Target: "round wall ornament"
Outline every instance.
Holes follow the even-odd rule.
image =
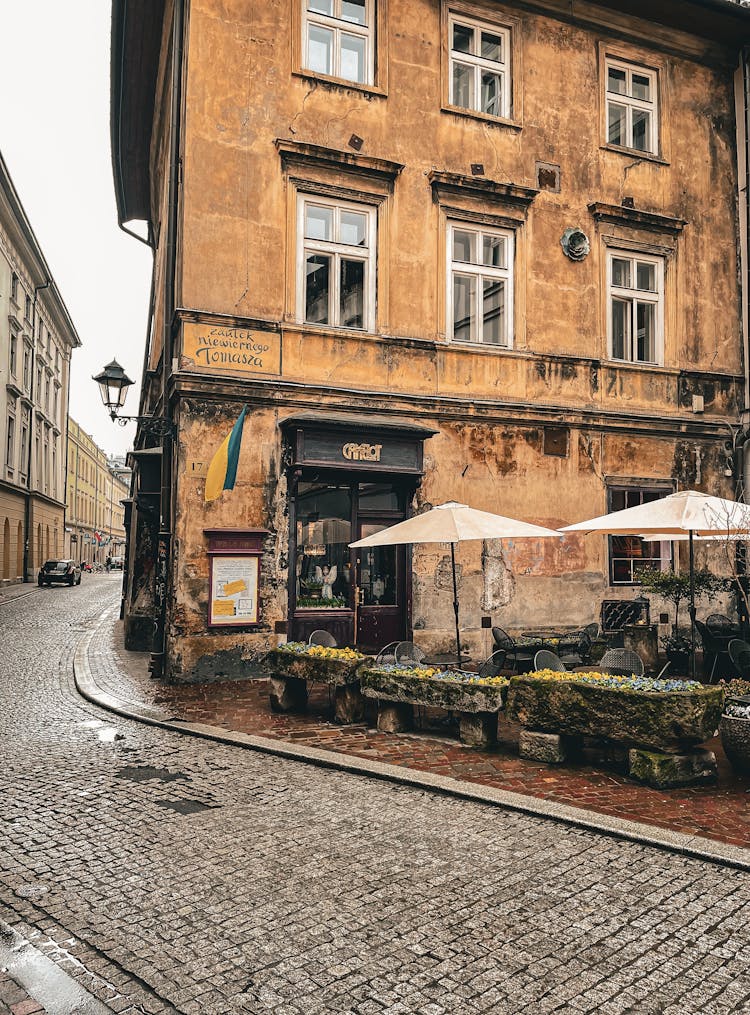
[[[571,260],[577,261],[581,261],[587,256],[590,251],[590,241],[584,232],[578,228],[567,228],[563,234],[560,241],[564,252]]]

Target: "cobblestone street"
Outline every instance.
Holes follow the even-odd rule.
[[[513,812],[284,760],[115,718],[78,697],[71,677],[76,642],[119,599],[120,575],[86,576],[80,588],[46,588],[0,605],[3,763],[0,769],[0,918],[115,1012],[272,1013],[276,1015],[498,1013],[592,1012],[679,1015],[714,1015],[750,1011],[749,890],[747,874]]]

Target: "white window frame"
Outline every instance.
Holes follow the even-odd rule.
[[[297,321],[314,328],[339,328],[374,333],[376,329],[376,271],[377,239],[377,207],[339,199],[332,199],[309,193],[299,193],[297,200],[297,246],[296,269]],[[305,213],[308,206],[327,207],[333,210],[333,237],[339,234],[341,211],[366,215],[367,241],[365,246],[353,246],[334,240],[324,240],[305,238]],[[306,258],[309,253],[320,253],[332,256],[332,267],[330,278],[328,323],[307,322],[305,317],[306,301]],[[362,261],[365,265],[363,323],[361,328],[340,324],[340,263],[341,259]]]
[[[509,29],[499,25],[450,12],[448,19],[448,98],[450,106],[497,119],[510,119],[512,106],[512,68],[511,33]],[[503,61],[498,62],[485,58],[478,54],[459,54],[453,50],[453,30],[456,25],[472,30],[475,48],[483,30],[503,39]],[[481,73],[484,69],[500,76],[502,80],[501,111],[497,114],[487,112],[481,108]],[[465,106],[458,104],[454,91],[454,64],[469,66],[473,69],[474,81],[473,106]]]
[[[625,148],[632,151],[654,156],[659,155],[659,86],[658,75],[656,71],[645,67],[607,56],[604,61],[605,118],[604,127],[606,144],[618,148]],[[611,103],[625,107],[626,113],[626,144],[618,144],[609,140],[609,109]],[[649,147],[645,149],[636,148],[633,143],[633,110],[647,111],[650,115]],[[632,94],[632,74],[649,78],[651,85],[652,101],[635,98]],[[610,68],[625,72],[627,94],[609,91],[609,74]]]
[[[606,279],[607,298],[606,303],[608,347],[609,358],[617,362],[631,363],[636,365],[655,366],[664,365],[664,307],[665,285],[665,258],[632,250],[607,248]],[[614,259],[631,261],[631,284],[635,278],[635,263],[639,262],[655,266],[657,292],[652,292],[631,287],[615,286],[613,282],[612,264]],[[654,360],[640,360],[633,354],[636,350],[637,303],[646,303],[655,306]],[[613,302],[614,298],[630,303],[630,330],[628,355],[621,357],[614,356],[613,316]]]
[[[446,332],[448,340],[464,347],[475,346],[488,349],[508,350],[513,348],[514,330],[514,282],[515,236],[513,230],[499,228],[457,220],[448,220],[446,250],[447,258],[446,287],[447,293]],[[505,328],[504,342],[497,344],[484,342],[479,335],[479,324],[483,316],[480,312],[482,307],[483,282],[485,278],[503,279],[506,283]],[[453,260],[454,234],[456,230],[476,234],[476,250],[481,249],[483,236],[503,237],[506,243],[507,260],[505,269]],[[454,338],[454,274],[474,276],[477,280],[475,309],[471,331],[473,336],[468,341]]]
[[[343,0],[331,0],[332,15],[308,10],[308,0],[302,0],[302,67],[308,72],[334,78],[361,86],[373,86],[375,77],[375,0],[365,0],[365,26],[342,19],[342,8]],[[365,48],[365,78],[362,82],[343,76],[341,69],[341,34],[355,36],[364,40]],[[333,33],[332,54],[332,65],[328,74],[311,67],[308,52],[310,26],[327,30]]]

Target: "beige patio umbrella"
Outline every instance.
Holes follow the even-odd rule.
[[[750,534],[750,505],[727,500],[695,491],[682,491],[658,500],[628,508],[561,528],[560,532],[596,532],[626,535],[652,533],[667,538],[687,536],[689,543],[690,581],[691,650],[691,676],[695,677],[695,615],[694,576],[694,538],[698,536],[729,537],[743,533]]]
[[[529,523],[478,510],[456,502],[447,502],[380,531],[370,536],[350,544],[354,548],[425,542],[432,543],[450,543],[454,599],[453,603],[455,617],[457,656],[459,668],[461,664],[459,613],[455,559],[455,544],[462,541],[491,539],[518,538],[562,537],[560,532]]]

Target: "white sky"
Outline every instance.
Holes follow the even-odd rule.
[[[152,257],[148,248],[118,229],[111,166],[109,118],[110,0],[0,0],[0,37],[3,41],[0,63],[0,147],[17,190],[83,344],[72,356],[70,413],[106,452],[121,454],[133,444],[134,423],[124,428],[110,421],[92,377],[115,357],[134,381],[139,382],[144,350]],[[124,412],[138,413],[138,384],[130,392]]]

